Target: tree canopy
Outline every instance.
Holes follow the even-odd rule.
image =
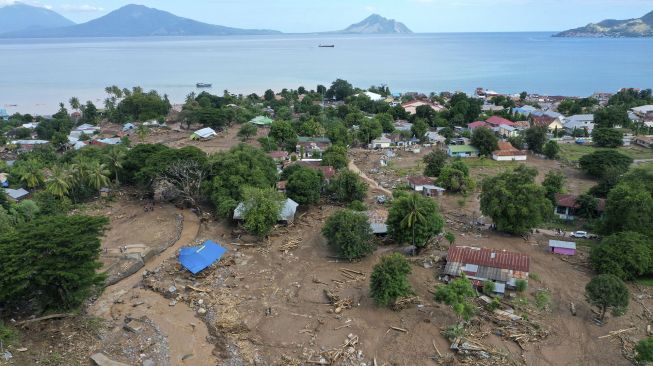
[[[612,308],[617,310],[626,308],[629,303],[629,292],[623,281],[617,277],[611,274],[602,274],[595,277],[587,284],[585,289],[587,299],[590,304],[599,308],[600,310],[600,319],[603,320],[607,309]]]
[[[535,183],[536,169],[527,167],[522,164],[517,168],[486,179],[482,182],[481,205],[482,213],[491,217],[498,230],[515,234],[524,234],[541,223],[551,215],[553,208],[552,204],[546,197],[546,190],[541,186]]]
[[[392,203],[387,221],[389,235],[399,244],[409,244],[419,247],[425,247],[429,240],[441,232],[444,222],[441,216],[437,205],[434,200],[414,193],[398,197]]]
[[[434,298],[437,302],[444,303],[450,306],[459,317],[465,320],[469,320],[476,313],[476,307],[474,306],[473,299],[476,295],[476,292],[471,283],[470,280],[463,276],[450,282],[445,286],[437,286]]]
[[[652,233],[651,226],[653,223],[653,199],[650,192],[641,185],[625,182],[619,184],[609,192],[607,200],[603,222],[603,231],[606,233],[614,233],[622,231],[634,231],[644,233]]]
[[[595,145],[601,147],[615,148],[623,145],[623,133],[615,129],[611,128],[595,128],[592,132],[592,139]]]
[[[340,210],[331,215],[327,220],[322,230],[322,232],[330,246],[337,250],[339,256],[343,257],[350,260],[366,256],[374,251],[375,247],[373,240],[373,234],[366,214],[348,210]]]
[[[604,238],[599,245],[593,246],[590,253],[590,262],[595,270],[601,274],[611,274],[616,276],[623,280],[633,280],[644,275],[653,274],[653,243],[650,238],[636,232],[627,231],[610,235]]]
[[[528,146],[528,149],[534,152],[539,154],[543,153],[543,149],[545,144],[547,140],[547,135],[548,129],[544,126],[535,126],[526,130],[525,136],[525,140]]]
[[[309,205],[319,202],[323,178],[322,173],[310,168],[301,167],[292,173],[289,177],[286,186],[286,192],[289,197],[301,205]]]
[[[278,221],[279,214],[283,206],[285,200],[284,196],[273,188],[258,188],[247,186],[243,188],[244,205],[243,216],[243,223],[246,230],[255,235],[263,237],[269,234]]]
[[[474,190],[476,186],[476,182],[469,176],[469,169],[465,163],[461,160],[454,160],[443,167],[438,178],[437,183],[444,188],[452,192],[461,192],[465,194]]]
[[[474,129],[471,139],[471,145],[472,145],[479,149],[480,155],[487,156],[491,156],[493,152],[498,149],[498,140],[496,136],[493,131],[484,127]]]
[[[608,168],[612,168],[618,170],[622,174],[628,171],[629,168],[633,161],[633,159],[623,154],[613,150],[599,150],[590,154],[582,156],[579,160],[580,168],[590,175],[600,179]]]
[[[435,177],[439,176],[442,169],[444,167],[448,157],[447,153],[443,150],[434,150],[429,153],[424,157],[423,161],[425,165],[424,171],[424,175],[430,177]]]
[[[342,170],[332,179],[329,186],[329,190],[336,201],[343,203],[348,203],[354,201],[363,201],[366,196],[368,187],[367,185],[358,174],[349,170]]]
[[[410,296],[413,292],[407,277],[411,272],[411,267],[407,260],[399,253],[395,253],[382,257],[379,263],[373,269],[370,280],[370,294],[377,304],[381,306],[387,306],[395,302],[398,298]]]

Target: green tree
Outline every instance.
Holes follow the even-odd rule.
[[[144,144],[145,140],[149,134],[149,128],[143,124],[140,124],[136,129],[136,133],[138,137],[140,142]]]
[[[74,178],[70,170],[58,165],[52,166],[51,174],[46,183],[46,191],[51,194],[57,197],[62,197],[67,196],[71,188],[74,183]]]
[[[547,140],[547,135],[548,129],[544,126],[535,126],[526,130],[525,136],[525,140],[528,146],[528,149],[534,152],[539,154],[543,153],[543,147]]]
[[[487,156],[491,156],[494,151],[498,150],[498,140],[496,136],[493,131],[487,128],[482,127],[474,129],[471,140],[472,145],[479,149],[480,155]]]
[[[250,123],[246,123],[241,126],[241,127],[237,134],[242,140],[246,141],[250,139],[251,137],[256,135],[258,130],[257,128],[254,124]]]
[[[536,184],[534,179],[537,175],[537,169],[529,168],[522,164],[516,169],[502,173],[494,177],[487,178],[482,182],[481,205],[481,212],[490,217],[500,231],[516,234],[523,234],[543,222],[550,216],[553,209],[551,202],[546,197],[546,190],[541,186]]]
[[[630,120],[626,109],[620,106],[609,106],[595,112],[594,117],[595,128],[612,128],[620,126],[626,127],[630,124]]]
[[[383,132],[390,133],[394,131],[395,130],[394,123],[394,118],[391,114],[387,113],[380,113],[375,116],[375,118],[381,125],[383,129]]]
[[[463,277],[455,279],[444,286],[437,287],[434,298],[437,302],[446,304],[452,307],[457,316],[465,320],[471,319],[477,310],[473,303],[473,298],[477,295],[470,281],[463,274]]]
[[[343,170],[333,178],[329,186],[329,190],[335,200],[342,203],[346,203],[354,201],[363,201],[366,197],[368,186],[359,175],[354,172],[347,170]]]
[[[637,353],[636,359],[640,362],[653,362],[653,337],[647,337],[647,338],[640,340],[636,346],[635,349]]]
[[[576,210],[576,215],[583,218],[592,219],[596,218],[597,216],[598,203],[599,203],[598,199],[593,196],[589,194],[583,194],[578,197],[576,201],[579,207]]]
[[[373,140],[381,136],[383,129],[381,125],[377,120],[373,119],[369,119],[365,118],[359,125],[358,134],[360,141],[366,143],[364,144],[369,144]]]
[[[290,122],[284,121],[274,121],[270,127],[270,131],[268,136],[272,138],[278,145],[283,147],[287,151],[293,151],[296,149],[297,141],[298,137]]]
[[[411,131],[414,136],[421,141],[424,141],[426,133],[428,132],[428,128],[429,126],[427,122],[423,119],[421,118],[417,118],[414,122],[411,128]],[[431,109],[430,107],[427,108]]]
[[[411,272],[411,267],[407,260],[400,253],[394,253],[381,258],[380,262],[373,269],[370,280],[370,294],[378,306],[387,306],[395,302],[398,298],[410,296],[413,292],[407,277]]]
[[[24,161],[20,161],[18,165],[14,167],[13,172],[17,174],[21,182],[25,184],[29,188],[34,188],[39,186],[44,183],[45,177],[42,171],[42,166],[40,162],[35,159],[29,159]]]
[[[607,199],[603,223],[603,231],[608,234],[623,231],[634,231],[644,233],[651,233],[651,226],[653,223],[653,199],[650,192],[640,185],[625,182],[619,184],[609,192]]]
[[[448,157],[447,153],[443,150],[435,150],[432,151],[424,157],[423,161],[425,165],[424,175],[430,177],[435,177],[439,176],[442,169],[444,167]]]
[[[552,140],[550,140],[544,145],[543,150],[544,155],[549,159],[553,159],[551,160],[557,159],[559,155],[561,150],[559,145],[556,141]]]
[[[322,156],[322,160],[321,164],[324,166],[331,166],[337,169],[341,169],[347,167],[349,161],[347,155],[347,147],[340,145],[333,145],[326,149]]]
[[[389,211],[389,215],[387,221],[389,235],[399,244],[409,243],[414,246],[421,248],[427,245],[429,240],[441,232],[444,223],[435,201],[426,197],[413,193],[414,194],[405,195],[395,199]]]
[[[108,186],[110,182],[109,176],[111,172],[106,166],[106,165],[97,161],[92,161],[89,165],[85,177],[85,182],[88,186],[98,192],[102,187]]]
[[[564,186],[566,178],[562,172],[554,171],[549,171],[545,176],[542,185],[546,192],[546,197],[555,205],[555,193],[564,193]]]
[[[301,205],[308,205],[317,203],[320,198],[322,183],[323,178],[321,172],[315,170],[310,168],[306,168],[302,167],[289,176],[286,186],[286,192],[289,197]]]
[[[340,210],[331,215],[327,220],[321,232],[327,240],[328,244],[336,250],[340,256],[350,260],[363,257],[373,252],[375,248],[372,231],[366,215],[361,213],[350,210]]]
[[[218,214],[224,217],[230,217],[238,203],[243,199],[241,187],[250,186],[257,188],[266,188],[273,187],[276,182],[277,174],[277,169],[274,161],[261,150],[241,144],[228,151],[215,154],[209,158],[210,170],[214,175],[209,187],[212,201],[216,207]]]
[[[647,236],[634,232],[627,231],[611,235],[603,239],[600,245],[591,247],[590,258],[590,262],[595,270],[601,274],[612,274],[624,280],[633,280],[641,276],[648,274],[653,273],[653,243]]]
[[[627,172],[633,161],[633,159],[625,155],[613,150],[599,150],[587,155],[582,156],[579,160],[579,164],[580,168],[590,175],[597,178],[602,178],[606,170],[610,167],[616,170],[621,174]]]
[[[345,80],[339,79],[333,82],[331,86],[326,92],[326,98],[333,98],[337,100],[343,100],[348,97],[353,95],[355,93],[353,87],[350,83]]]
[[[23,223],[31,221],[37,217],[40,212],[40,209],[36,203],[32,200],[23,200],[15,205],[15,209],[17,216],[16,218],[18,223]]]
[[[592,137],[593,141],[596,146],[601,147],[615,148],[621,146],[623,143],[623,133],[617,130],[610,128],[595,128],[592,132]]]
[[[275,99],[275,93],[273,90],[269,89],[265,91],[264,95],[264,99],[269,102],[274,101]]]
[[[590,304],[599,308],[600,310],[600,320],[603,320],[607,309],[611,308],[619,310],[627,308],[629,301],[629,292],[626,286],[622,280],[615,276],[610,274],[602,274],[593,278],[586,286],[585,290],[587,299]]]
[[[461,192],[465,194],[474,190],[476,186],[475,182],[469,175],[469,169],[465,163],[459,160],[456,160],[446,165],[442,169],[438,178],[437,183],[444,188],[452,192]]]
[[[115,184],[119,186],[119,173],[123,167],[123,163],[126,157],[127,153],[123,147],[119,146],[113,146],[108,149],[106,156],[106,159],[108,163],[109,169],[113,171],[115,179]]]
[[[42,216],[41,217],[21,225],[14,230],[0,233],[0,255],[3,259],[3,264],[0,268],[0,302],[15,304],[25,304],[34,302],[44,309],[69,309],[80,305],[88,296],[92,287],[102,283],[104,276],[97,271],[103,266],[98,260],[100,252],[100,239],[108,223],[105,217],[73,216]]]
[[[251,233],[260,237],[264,237],[269,234],[278,221],[280,213],[284,203],[284,196],[273,188],[257,188],[247,186],[243,188],[244,205],[243,214],[243,220],[245,229]]]

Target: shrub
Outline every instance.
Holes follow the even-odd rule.
[[[325,225],[322,230],[323,235],[327,238],[329,245],[336,249],[339,255],[349,260],[365,256],[373,252],[375,248],[373,240],[373,235],[366,215],[349,210],[342,210],[334,213],[327,219]]]
[[[516,288],[517,292],[522,292],[526,291],[528,285],[527,281],[522,279],[518,279],[516,282]]]
[[[483,282],[483,286],[482,290],[485,295],[493,295],[496,287],[494,282],[488,280]]]
[[[551,301],[551,299],[549,291],[545,289],[541,289],[536,292],[535,297],[535,301],[536,307],[540,310],[544,310],[550,305]]]
[[[409,296],[414,294],[407,278],[411,271],[410,263],[399,253],[395,253],[382,257],[380,262],[374,268],[371,276],[370,289],[370,294],[377,304],[382,306],[386,306],[394,302],[397,298]]]
[[[637,354],[636,359],[641,362],[653,362],[653,337],[649,337],[639,341],[635,348]]]
[[[445,286],[439,286],[436,291],[434,298],[437,302],[444,303],[451,306],[454,312],[463,319],[468,320],[475,314],[476,309],[471,299],[476,296],[476,292],[471,283],[467,278],[463,276],[450,282]]]

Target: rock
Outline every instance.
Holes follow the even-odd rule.
[[[128,331],[135,333],[136,333],[140,332],[142,328],[140,324],[137,322],[132,320],[125,324],[123,328]]]
[[[204,301],[202,300],[204,299],[200,299],[197,301],[199,305],[202,305]]]
[[[207,311],[207,310],[201,307],[202,308],[199,308],[197,312],[198,312],[198,314],[202,315],[206,313]]]
[[[171,307],[176,305],[177,304],[177,300],[173,300],[169,303],[169,307],[170,305]]]
[[[116,361],[112,360],[102,353],[97,353],[93,355],[92,354],[91,359],[96,365],[101,366],[127,366],[129,365]]]

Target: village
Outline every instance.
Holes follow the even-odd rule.
[[[653,101],[650,90],[627,89],[580,98],[531,94],[504,94],[480,88],[474,93],[393,94],[386,86],[359,89],[340,79],[329,86],[249,95],[193,93],[183,105],[173,105],[156,93],[110,87],[104,109],[72,99],[53,116],[10,115],[1,108],[0,182],[6,197],[0,200],[1,255],[11,255],[12,268],[26,258],[1,247],[10,241],[27,243],[31,232],[20,227],[55,216],[107,218],[106,229],[98,229],[97,272],[104,276],[98,289],[74,306],[49,308],[28,297],[43,290],[25,285],[16,291],[8,280],[0,283],[0,335],[9,334],[0,347],[0,364],[15,365],[524,365],[616,365],[645,364],[643,345],[653,334],[652,243],[649,229],[653,219]],[[8,268],[3,277],[19,276],[20,271]],[[608,288],[624,296],[601,296]],[[592,292],[592,282],[603,291]]]

